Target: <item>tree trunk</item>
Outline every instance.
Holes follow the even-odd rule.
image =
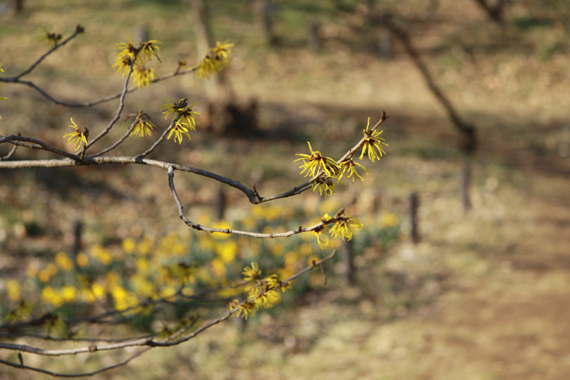
[[[15,14],[20,14],[23,10],[23,6],[24,0],[11,0],[12,7]]]
[[[278,44],[278,38],[274,30],[273,23],[274,25],[273,15],[275,11],[275,5],[269,0],[255,0],[255,12],[257,16],[259,25],[261,30],[265,37],[268,44],[274,46]]]
[[[341,258],[343,265],[343,275],[344,281],[346,286],[351,286],[355,284],[354,277],[353,249],[353,244],[352,240],[342,240],[342,248],[341,252],[342,252]]]
[[[231,86],[225,71],[220,73],[213,75],[206,84],[206,93],[208,100],[207,113],[202,120],[202,125],[217,134],[227,134],[243,136],[250,135],[257,130],[256,110],[251,111],[251,106],[256,107],[258,102],[251,101],[244,106],[238,104],[231,89]],[[190,0],[191,9],[192,11],[196,37],[196,45],[199,59],[204,57],[209,48],[215,46],[215,40],[212,35],[210,28],[208,11],[204,0]]]
[[[503,18],[504,10],[504,5],[508,2],[504,0],[475,0],[479,5],[486,13],[489,18],[494,22],[502,26],[504,22],[504,16]]]

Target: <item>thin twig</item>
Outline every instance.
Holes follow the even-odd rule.
[[[135,120],[131,125],[122,138],[121,138],[112,145],[90,156],[95,157],[97,157],[109,152],[110,151],[114,149],[126,140],[130,135],[136,126],[137,124],[137,120]]]
[[[324,225],[332,223],[335,219],[333,218],[326,223],[322,221],[312,226],[305,228],[299,227],[298,229],[280,233],[261,233],[230,229],[225,229],[209,227],[193,222],[186,217],[183,210],[183,206],[176,191],[174,183],[174,167],[170,166],[168,169],[168,179],[170,188],[177,206],[180,219],[184,221],[184,223],[190,227],[199,231],[204,231],[212,233],[215,232],[227,234],[231,234],[242,235],[259,238],[289,237],[297,234],[321,230]]]
[[[49,375],[53,377],[62,377],[66,378],[81,377],[87,377],[91,376],[114,369],[125,365],[134,359],[151,349],[151,347],[147,347],[137,352],[125,360],[116,364],[96,370],[91,372],[71,374],[65,374],[46,370],[39,368],[28,366],[21,364],[14,363],[0,359],[0,363],[16,368],[21,369],[25,369]]]
[[[176,119],[174,119],[170,126],[154,144],[150,149],[135,157],[124,156],[110,157],[101,157],[87,156],[81,161],[79,156],[57,150],[57,153],[73,159],[71,160],[66,159],[34,160],[6,161],[0,162],[0,168],[16,169],[21,168],[43,167],[47,168],[64,167],[83,165],[124,164],[136,164],[147,165],[161,168],[167,170],[171,167],[175,170],[178,170],[195,174],[206,177],[235,188],[244,193],[252,204],[258,204],[272,201],[296,195],[301,193],[311,188],[311,184],[323,173],[317,175],[313,179],[282,193],[273,196],[261,197],[256,190],[251,189],[240,182],[208,171],[192,167],[161,161],[144,158],[144,156],[150,153],[159,143],[163,141],[166,135],[174,125]],[[355,154],[357,150],[363,146],[367,138],[363,138],[343,156],[339,162]],[[382,117],[379,121],[372,129],[372,132],[388,118],[384,112]],[[218,232],[227,233],[225,230],[213,229],[209,232]],[[11,142],[0,136],[0,144],[4,142]],[[39,140],[25,138],[33,142],[39,142]],[[12,140],[19,136],[10,136]],[[280,235],[278,234],[273,234],[272,238]]]
[[[123,93],[122,91],[118,93],[101,98],[93,101],[89,101],[81,103],[75,103],[63,101],[56,98],[40,87],[31,81],[17,80],[11,80],[15,78],[4,78],[0,77],[0,82],[10,82],[14,84],[22,84],[30,87],[34,89],[47,99],[55,104],[73,108],[77,108],[90,107],[120,98]],[[187,70],[176,72],[176,71],[154,79],[150,83],[152,84],[172,78],[180,75],[184,75],[196,71],[196,68],[192,68]],[[127,93],[131,93],[140,89],[139,87],[135,86],[128,89]]]
[[[0,82],[12,82],[17,83],[21,77],[25,76],[31,72],[46,58],[51,54],[61,47],[65,45],[73,39],[79,34],[83,33],[84,29],[81,25],[77,25],[76,29],[73,34],[72,34],[67,38],[60,43],[55,45],[34,62],[30,67],[14,77],[8,78],[0,78]]]
[[[136,158],[139,159],[145,158],[148,154],[152,153],[164,140],[169,132],[172,130],[181,116],[181,114],[178,114],[159,138],[151,147],[144,152],[138,155]]]
[[[28,137],[14,135],[8,136],[4,136],[0,135],[0,144],[7,142],[17,146],[23,146],[30,149],[39,149],[49,151],[56,154],[69,158],[75,161],[81,161],[80,156],[73,154],[67,152],[51,146],[40,140]],[[11,162],[17,162],[16,160]]]
[[[134,66],[136,62],[138,55],[138,51],[135,51],[126,80],[125,80],[122,93],[120,97],[119,104],[115,117],[111,120],[107,127],[102,131],[92,140],[86,144],[86,150],[109,132],[120,118],[122,112],[124,108],[124,102],[128,89],[128,84],[130,80],[132,74],[134,70]]]
[[[4,156],[0,156],[0,161],[4,161],[10,159],[15,153],[18,147],[17,145],[14,145],[10,151]]]

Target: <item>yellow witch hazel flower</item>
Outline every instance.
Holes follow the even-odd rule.
[[[234,44],[227,42],[222,44],[218,41],[215,47],[208,50],[204,59],[196,65],[198,78],[204,78],[209,79],[209,77],[215,73],[219,73],[229,66],[230,62],[230,58]]]
[[[128,43],[120,43],[116,44],[115,48],[120,50],[116,57],[116,60],[112,67],[114,69],[119,73],[123,73],[123,78],[127,75],[134,60],[135,61],[134,76],[135,84],[139,87],[144,87],[149,85],[154,78],[154,71],[151,69],[146,69],[143,65],[154,57],[155,57],[160,61],[157,53],[159,49],[157,45],[162,43],[156,40],[152,40],[145,42],[141,41],[138,47],[135,46],[131,37],[127,35],[128,39]]]
[[[82,144],[87,145],[89,133],[88,129],[84,127],[82,132],[79,128],[72,118],[70,118],[72,125],[67,126],[75,129],[75,131],[64,135],[63,138],[68,138],[68,144],[75,144],[75,150],[78,151],[81,147]]]
[[[155,78],[154,69],[145,68],[144,66],[137,66],[133,69],[133,79],[136,86],[140,88],[143,87],[148,87]]]
[[[352,176],[352,182],[354,183],[356,177],[363,181],[365,179],[357,172],[357,167],[361,168],[367,173],[369,170],[362,165],[356,162],[351,158],[344,161],[340,163],[341,172],[339,178],[340,180],[344,176],[350,179]]]
[[[325,195],[325,197],[330,196],[335,192],[336,188],[336,184],[331,177],[327,177],[329,178],[319,178],[314,182],[313,182],[311,186],[313,191],[319,190],[319,195]]]
[[[131,132],[131,136],[133,135],[142,137],[147,136],[151,136],[153,132],[151,132],[155,125],[150,121],[150,116],[141,111],[138,116],[137,114],[135,129]]]
[[[126,56],[134,57],[134,54],[136,49],[134,46],[133,40],[131,36],[127,34],[128,42],[129,43],[118,43],[115,45],[115,49],[120,49],[120,51],[117,55],[117,57],[121,57]]]
[[[171,130],[167,137],[168,140],[174,134],[174,141],[180,143],[181,143],[184,135],[190,140],[189,130],[196,130],[197,123],[196,116],[200,116],[200,113],[192,111],[192,107],[196,104],[196,102],[190,106],[187,105],[187,99],[182,99],[177,103],[170,103],[164,104],[161,108],[162,113],[164,114],[166,119],[171,113],[176,113],[179,118],[175,125]]]
[[[123,78],[129,73],[131,65],[132,65],[133,59],[130,55],[125,55],[121,56],[117,56],[117,58],[114,64],[113,63],[112,69],[116,70],[119,74],[122,72],[122,76]]]
[[[250,281],[257,280],[259,279],[261,274],[261,269],[260,271],[258,265],[256,262],[252,262],[250,267],[245,267],[242,272],[243,277],[245,281]]]
[[[365,130],[363,130],[366,139],[364,143],[362,152],[360,157],[361,161],[364,155],[368,150],[368,157],[373,163],[376,159],[380,159],[383,155],[387,155],[382,146],[382,145],[389,146],[383,141],[385,141],[380,135],[382,134],[383,130],[379,132],[369,130],[370,122],[370,118],[368,118],[367,126]]]
[[[346,237],[347,240],[351,240],[353,236],[353,231],[357,231],[363,229],[363,225],[357,218],[349,217],[339,216],[334,224],[330,229],[330,233],[333,238],[340,237],[343,241]]]
[[[330,235],[327,230],[323,226],[321,229],[312,231],[316,234],[317,240],[318,243],[320,248],[323,249],[324,246],[327,246],[330,239]]]
[[[296,156],[302,157],[294,161],[303,161],[303,164],[299,168],[303,169],[300,174],[306,173],[305,176],[314,176],[319,173],[319,169],[329,177],[336,177],[340,173],[340,169],[338,165],[335,160],[329,157],[325,157],[318,151],[313,151],[311,144],[307,141],[311,153],[310,155],[306,154],[296,154]]]
[[[278,303],[281,299],[280,294],[277,290],[273,289],[269,289],[257,295],[255,299],[255,303],[258,308],[262,307],[268,309],[272,307]]]
[[[140,55],[143,62],[145,62],[149,61],[154,57],[156,57],[160,62],[160,59],[158,55],[158,50],[160,50],[160,48],[156,45],[162,44],[162,43],[156,40],[150,40],[145,42],[141,42],[141,44],[139,48],[140,50]]]
[[[254,301],[252,301],[246,300],[239,305],[238,310],[236,314],[239,318],[240,315],[246,319],[250,316],[251,316],[255,315],[256,311],[256,305]]]
[[[256,262],[252,262],[251,267],[245,267],[242,273],[245,281],[255,281],[255,284],[249,286],[245,289],[247,294],[246,298],[241,304],[238,300],[234,300],[227,305],[231,312],[246,319],[250,316],[253,316],[261,308],[267,309],[272,307],[282,299],[279,290],[283,292],[289,287],[289,283],[285,283],[281,282],[276,274],[271,275],[264,279],[260,278],[261,273]]]

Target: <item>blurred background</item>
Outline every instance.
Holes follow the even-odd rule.
[[[366,224],[349,245],[336,242],[322,251],[313,236],[263,241],[247,238],[229,239],[193,233],[180,221],[163,170],[132,165],[51,169],[0,170],[0,289],[3,317],[26,296],[60,309],[67,295],[44,296],[46,286],[62,290],[73,277],[63,258],[88,257],[83,270],[106,279],[101,286],[111,286],[110,273],[164,267],[189,257],[207,269],[196,277],[209,284],[238,279],[242,267],[255,260],[268,272],[287,276],[337,248],[340,258],[326,266],[327,286],[319,270],[300,280],[280,306],[243,322],[226,323],[179,347],[160,350],[99,378],[252,379],[566,379],[570,369],[570,183],[569,0],[431,0],[347,0],[133,1],[25,0],[0,3],[0,61],[7,77],[19,74],[49,48],[46,32],[70,35],[80,23],[86,32],[53,54],[25,79],[32,80],[62,102],[87,102],[121,91],[123,81],[112,69],[119,42],[159,39],[161,61],[149,64],[159,76],[175,71],[181,59],[192,67],[216,41],[235,43],[230,69],[207,82],[190,74],[163,81],[128,95],[124,114],[148,113],[157,127],[152,137],[129,139],[114,154],[135,155],[148,148],[167,125],[159,110],[162,104],[187,98],[201,114],[201,127],[180,145],[165,141],[150,157],[209,170],[256,187],[262,196],[285,191],[302,182],[294,154],[307,152],[307,141],[327,156],[338,158],[358,141],[369,117],[374,124],[385,110],[390,117],[382,126],[388,154],[377,163],[363,163],[370,171],[362,182],[340,184],[330,199],[312,193],[253,207],[241,193],[202,178],[176,173],[177,188],[189,218],[207,225],[232,226],[267,232],[294,229],[343,208]],[[27,86],[6,84],[0,90],[9,102],[0,102],[0,134],[31,136],[71,152],[63,139],[70,118],[93,133],[103,129],[116,112],[117,100],[84,109],[57,106]],[[91,355],[47,361],[31,357],[25,362],[66,372],[112,364],[117,357]],[[12,159],[52,158],[44,152],[20,149]],[[0,367],[2,378],[34,379],[33,374]],[[118,139],[130,124],[123,118],[101,147]],[[156,330],[156,325],[146,321],[119,333]],[[21,284],[16,293],[8,284],[11,279]],[[6,155],[11,147],[2,145],[0,155]]]

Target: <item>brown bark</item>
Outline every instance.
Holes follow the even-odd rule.
[[[390,17],[382,17],[378,20],[385,27],[401,42],[406,52],[422,75],[429,89],[446,111],[455,128],[458,130],[462,137],[461,145],[461,149],[465,154],[470,155],[475,152],[477,145],[477,139],[476,130],[474,126],[462,120],[458,113],[446,96],[436,83],[427,66],[416,49],[414,47],[407,31],[393,22]]]
[[[256,116],[255,118],[257,102],[252,101],[245,105],[240,105],[236,100],[232,91],[226,72],[222,72],[213,76],[206,83],[206,93],[208,100],[207,112],[202,119],[202,125],[217,134],[229,134],[242,136],[251,134],[257,129]],[[205,55],[208,49],[214,46],[216,42],[211,32],[208,11],[204,0],[190,0],[191,7],[196,36],[196,44],[198,55],[201,58]]]

